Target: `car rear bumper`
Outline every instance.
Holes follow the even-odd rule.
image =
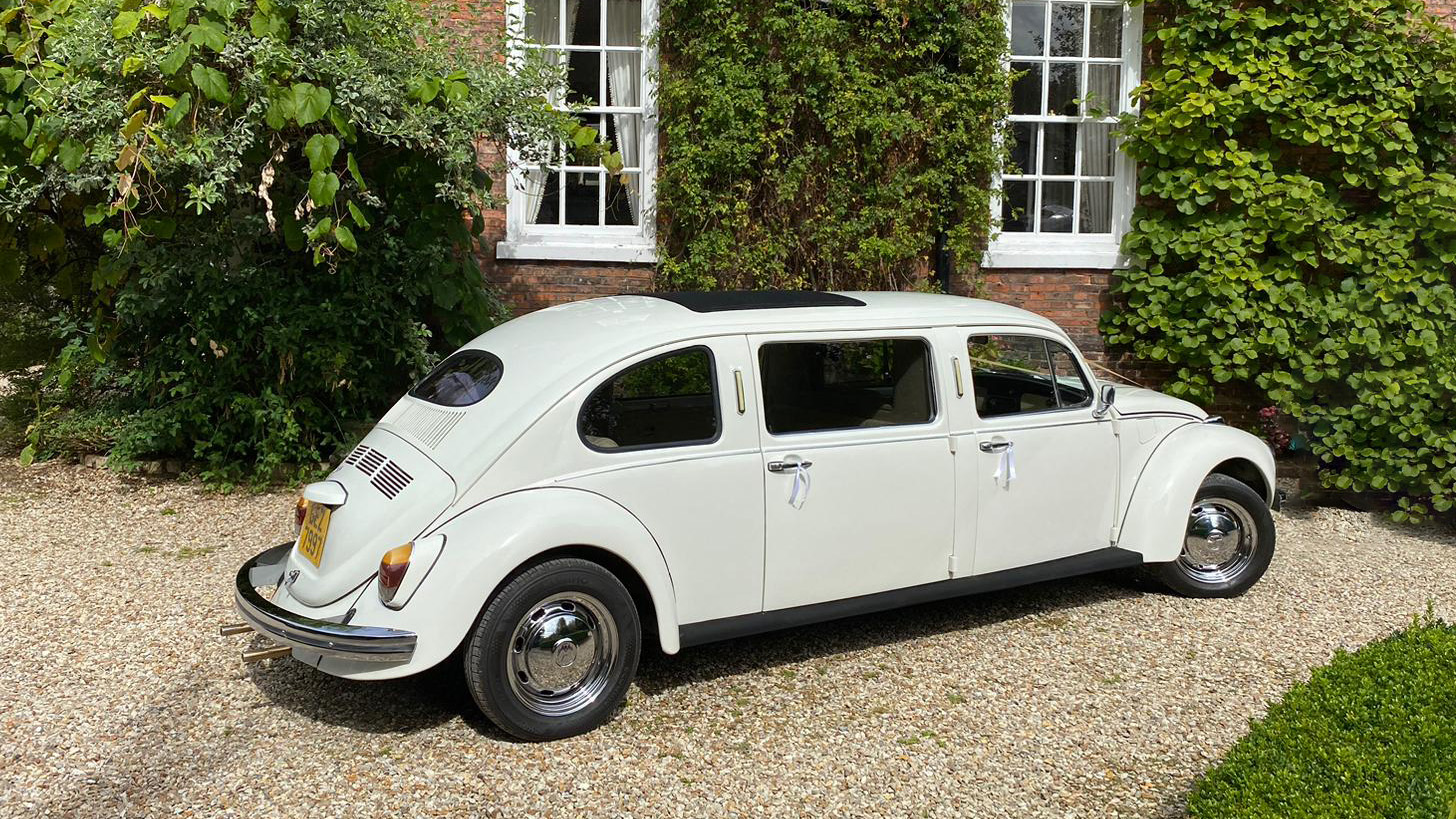
[[[384,663],[403,663],[413,659],[418,635],[409,631],[315,619],[288,611],[265,599],[256,589],[262,586],[277,585],[282,581],[288,557],[293,546],[292,542],[280,544],[259,554],[244,564],[237,574],[235,596],[236,607],[249,626],[259,633],[285,646],[349,660]]]

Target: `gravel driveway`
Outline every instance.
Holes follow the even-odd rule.
[[[291,535],[291,495],[206,495],[190,485],[141,483],[71,466],[0,465],[0,816],[95,816],[632,815],[645,816],[1177,816],[1193,780],[1245,731],[1247,718],[1335,651],[1383,636],[1433,600],[1439,614],[1456,618],[1456,538],[1442,528],[1397,529],[1369,515],[1323,508],[1280,516],[1280,551],[1263,583],[1238,601],[1192,601],[1137,591],[1104,577],[1067,581],[695,649],[671,658],[648,653],[623,711],[607,726],[585,737],[540,746],[508,742],[477,713],[455,670],[387,683],[342,682],[283,659],[247,668],[237,660],[245,639],[217,637],[216,625],[232,621],[230,585],[238,563]]]

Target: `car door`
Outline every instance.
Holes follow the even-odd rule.
[[[952,536],[954,466],[933,372],[931,343],[923,333],[873,333],[751,336],[760,400],[765,522],[764,605],[765,611],[842,599],[946,579]]]
[[[964,335],[975,413],[975,449],[972,453],[976,517],[973,574],[983,574],[1062,558],[1110,546],[1117,497],[1119,457],[1111,419],[1095,414],[1094,381],[1070,346],[1053,334],[1035,330],[1009,328],[1002,330],[969,329]]]

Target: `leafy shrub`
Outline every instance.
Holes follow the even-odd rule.
[[[948,231],[948,247],[965,260],[977,259],[985,241],[990,215],[989,182],[1002,157],[993,140],[1009,107],[1008,77],[998,67],[1007,42],[1000,0],[828,0],[814,4],[788,0],[663,0],[660,6],[662,67],[659,96],[664,157],[658,183],[663,286],[674,288],[900,288],[923,274],[940,230]]]
[[[1293,687],[1195,788],[1189,799],[1189,815],[1202,819],[1218,817],[1297,819],[1301,817],[1368,816],[1444,819],[1456,811],[1456,628],[1428,616],[1408,629],[1353,653],[1339,652],[1328,666],[1316,670],[1309,682]]]
[[[1456,261],[1456,179],[1452,166],[1456,120],[1456,36],[1425,12],[1421,0],[1253,0],[1232,5],[1218,0],[1170,0],[1157,5],[1162,20],[1149,28],[1157,51],[1140,92],[1142,113],[1123,122],[1125,146],[1140,166],[1139,206],[1124,247],[1136,263],[1115,287],[1126,308],[1106,314],[1103,325],[1110,343],[1129,345],[1136,356],[1173,365],[1168,390],[1208,401],[1229,382],[1256,385],[1306,432],[1327,484],[1343,489],[1386,491],[1403,495],[1397,520],[1448,510],[1456,503]]]
[[[74,428],[108,432],[122,460],[163,453],[196,457],[218,476],[272,475],[281,464],[319,461],[348,440],[350,425],[379,413],[438,352],[482,331],[502,314],[476,266],[469,224],[482,225],[477,208],[490,203],[489,177],[479,165],[479,141],[529,147],[572,135],[543,99],[558,74],[539,63],[512,74],[492,46],[459,38],[423,4],[405,0],[104,0],[0,0],[6,55],[0,62],[0,288],[20,289],[22,301],[50,314],[51,334],[29,360],[0,362],[7,369],[50,358],[38,389],[27,457],[46,454],[47,426],[65,417]],[[74,394],[79,385],[96,391],[94,402]]]

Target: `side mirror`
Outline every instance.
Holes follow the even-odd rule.
[[[1116,391],[1115,385],[1109,384],[1102,384],[1099,389],[1097,402],[1093,414],[1095,418],[1100,418],[1106,415],[1113,405],[1115,401]]]

